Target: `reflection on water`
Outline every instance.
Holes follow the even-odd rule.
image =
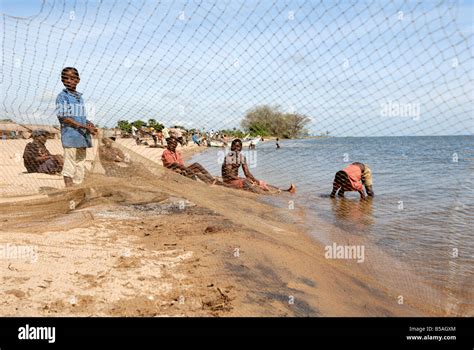
[[[332,212],[337,222],[341,223],[342,228],[350,232],[354,233],[367,232],[374,223],[373,210],[373,199],[369,198],[365,200],[353,200],[342,198],[331,198],[330,200]]]

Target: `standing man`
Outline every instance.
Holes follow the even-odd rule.
[[[166,127],[165,126],[162,130],[163,137],[166,141],[170,136],[170,133],[168,128]]]
[[[138,146],[140,143],[140,141],[138,133],[138,130],[133,124],[131,128],[132,134],[132,136]]]
[[[61,127],[61,139],[64,150],[64,164],[62,172],[66,188],[76,184],[81,184],[84,179],[85,171],[86,149],[92,147],[92,140],[91,135],[95,135],[98,132],[94,125],[86,119],[84,101],[81,93],[76,91],[76,87],[80,80],[79,74],[76,68],[70,67],[65,67],[61,73],[61,80],[65,87],[57,97],[56,102],[57,114]]]
[[[200,143],[197,132],[194,132],[192,136],[192,138],[193,142],[199,146],[200,146],[201,141]]]

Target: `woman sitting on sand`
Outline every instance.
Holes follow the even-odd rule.
[[[364,185],[368,196],[372,197],[374,196],[371,170],[367,164],[363,164],[358,162],[354,162],[342,170],[338,171],[335,176],[333,183],[333,188],[330,197],[334,198],[339,189],[338,197],[344,197],[344,191],[357,191],[363,200],[365,196],[363,187]]]
[[[226,156],[222,165],[222,177],[225,185],[239,189],[243,189],[258,193],[279,193],[282,191],[286,191],[292,193],[296,193],[296,188],[292,183],[288,190],[282,190],[274,186],[268,185],[264,181],[258,180],[251,174],[245,157],[241,152],[242,148],[242,141],[239,139],[234,139],[231,144],[231,150]],[[238,176],[240,166],[242,166],[246,178],[242,178]]]

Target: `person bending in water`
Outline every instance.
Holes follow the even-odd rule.
[[[339,197],[344,197],[344,191],[357,191],[363,200],[365,198],[364,189],[364,185],[368,196],[373,197],[374,196],[372,179],[371,170],[367,164],[363,164],[358,162],[354,162],[342,170],[338,171],[335,176],[333,183],[333,188],[330,197],[334,198],[337,192]]]
[[[167,149],[163,152],[162,157],[163,166],[176,172],[187,177],[191,178],[195,176],[204,182],[210,184],[219,184],[217,180],[201,165],[198,163],[194,163],[189,166],[185,166],[182,158],[180,152],[176,150],[179,141],[175,138],[171,137],[166,139],[167,145]]]
[[[286,191],[292,193],[296,193],[296,188],[292,183],[289,189],[285,190],[282,190],[274,186],[268,185],[264,181],[258,180],[250,173],[246,158],[241,152],[242,148],[242,141],[239,139],[234,139],[231,144],[231,150],[225,157],[222,166],[222,177],[225,185],[232,188],[243,189],[258,193],[278,193],[282,191]],[[246,178],[242,178],[238,176],[240,166],[242,166]]]

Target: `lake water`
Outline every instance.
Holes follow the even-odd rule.
[[[383,137],[361,138],[329,138],[280,141],[281,149],[276,149],[274,140],[259,144],[256,151],[245,151],[252,171],[256,177],[286,189],[290,183],[295,183],[298,189],[296,196],[269,197],[263,198],[274,205],[304,208],[306,213],[304,221],[313,237],[324,244],[357,244],[366,246],[367,264],[363,264],[364,273],[380,276],[391,288],[404,290],[409,289],[421,299],[434,297],[433,303],[450,314],[472,314],[474,282],[474,239],[473,220],[474,202],[473,185],[474,163],[474,136],[440,136],[436,137]],[[367,163],[372,170],[374,183],[375,199],[361,202],[356,192],[346,193],[346,199],[328,199],[335,173],[355,161]],[[223,149],[212,149],[194,157],[191,161],[201,162],[213,175],[219,175],[223,156]],[[437,290],[438,294],[414,287],[414,277]],[[321,229],[321,222],[325,225],[331,229]]]

